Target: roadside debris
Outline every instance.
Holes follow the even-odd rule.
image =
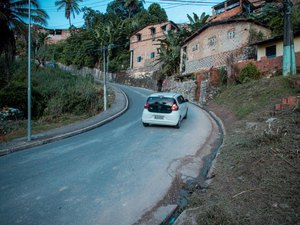
[[[1,121],[8,120],[12,120],[21,119],[23,116],[23,112],[18,109],[9,107],[4,107],[0,112],[0,119]]]

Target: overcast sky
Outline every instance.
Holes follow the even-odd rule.
[[[222,1],[223,0],[164,0],[154,1],[145,1],[144,7],[147,9],[149,5],[155,2],[160,4],[162,8],[166,10],[169,20],[170,20],[176,23],[188,23],[187,13],[191,15],[194,11],[197,15],[201,15],[202,12],[204,12],[211,15],[211,7]],[[65,29],[69,28],[69,24],[68,20],[64,16],[64,10],[57,11],[57,7],[55,7],[55,0],[39,0],[40,5],[42,9],[46,10],[49,16],[48,25],[47,27],[51,29]],[[108,0],[83,0],[83,2],[79,3],[80,7],[89,7],[93,9],[104,13],[106,10],[107,4],[112,1]],[[78,16],[77,14],[74,20],[72,16],[71,21],[74,26],[79,27],[83,25],[84,21],[82,17],[82,12]]]

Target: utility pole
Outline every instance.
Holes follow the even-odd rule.
[[[103,53],[103,64],[104,80],[104,89],[103,87],[104,91],[104,111],[108,110],[107,109],[107,97],[106,82],[106,75],[108,67],[107,64],[107,53],[106,55],[107,51],[106,53],[107,49],[105,45],[102,49]]]
[[[28,135],[27,140],[30,141],[31,141],[31,0],[28,0],[28,22],[29,20],[28,25],[28,119]]]
[[[296,75],[296,68],[295,53],[294,49],[293,32],[291,22],[291,16],[292,4],[290,0],[284,0],[283,5],[284,3],[284,33],[283,54],[283,59],[282,68],[283,76]]]

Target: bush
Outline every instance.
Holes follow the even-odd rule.
[[[220,67],[219,73],[219,77],[221,85],[226,85],[227,83],[227,72],[225,67]]]
[[[240,73],[239,80],[240,82],[245,83],[251,80],[257,80],[261,78],[261,74],[259,70],[257,68],[253,63],[249,63],[242,69]]]
[[[38,70],[32,71],[31,80],[32,80],[31,84],[32,114],[33,118],[40,118],[45,116],[48,118],[57,118],[65,113],[69,113],[78,115],[82,115],[86,114],[93,115],[100,111],[102,106],[102,93],[100,89],[95,83],[93,75],[79,76],[73,75],[69,72],[63,71],[57,68],[36,68]],[[5,87],[0,90],[0,107],[11,107],[16,108],[24,112],[27,117],[27,73],[26,62],[18,61],[14,67],[13,80]]]
[[[0,91],[0,95],[1,103],[0,108],[5,107],[12,107],[18,109],[24,113],[25,117],[27,117],[28,108],[27,93],[27,82],[26,84],[23,82],[15,81],[13,82],[12,82]],[[40,117],[43,113],[43,112],[45,105],[44,99],[43,97],[34,86],[33,88],[32,86],[31,91],[32,116],[34,118]]]

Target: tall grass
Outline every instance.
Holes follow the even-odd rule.
[[[289,80],[281,77],[275,77],[271,78],[265,78],[258,80],[253,80],[243,84],[225,87],[221,92],[217,98],[215,99],[218,104],[222,104],[227,106],[237,117],[241,119],[250,114],[251,113],[266,107],[274,107],[274,103],[280,103],[282,97],[287,97],[290,95],[294,95],[299,94],[299,90],[294,87],[290,85]],[[239,98],[235,97],[239,95]]]
[[[66,114],[71,113],[77,115],[81,115],[85,114],[92,115],[102,110],[103,106],[102,101],[102,93],[100,85],[96,85],[92,76],[77,76],[57,68],[35,68],[32,72],[32,112],[35,119],[43,118],[54,119]],[[27,67],[26,62],[18,61],[14,66],[12,79],[9,84],[0,91],[0,108],[5,106],[17,108],[24,112],[25,116],[27,112]]]

